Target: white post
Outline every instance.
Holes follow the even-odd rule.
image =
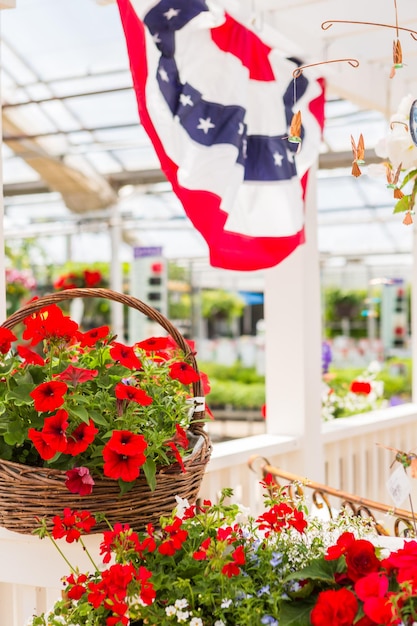
[[[112,291],[123,293],[123,276],[122,267],[120,259],[121,233],[121,218],[118,205],[116,203],[110,210],[109,228],[111,247],[110,280],[110,287]],[[111,301],[111,324],[112,330],[117,336],[119,342],[124,343],[124,337],[123,305],[117,302]]]
[[[417,365],[417,225],[415,221],[413,225],[412,254],[413,264],[412,268],[411,297],[411,330],[410,334],[411,340],[411,349],[412,363]],[[417,402],[417,367],[413,365],[412,372],[412,402]]]
[[[265,293],[265,308],[266,332],[265,336],[266,378],[267,432],[276,435],[293,435],[301,439],[301,448],[297,473],[324,483],[324,465],[321,429],[321,310],[319,254],[317,243],[316,176],[317,165],[310,167],[309,180],[305,205],[306,217],[305,224],[306,242],[280,264],[266,272]]]

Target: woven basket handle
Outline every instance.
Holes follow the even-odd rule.
[[[198,366],[194,355],[184,337],[168,319],[158,311],[135,297],[110,290],[102,288],[75,288],[61,291],[46,295],[32,301],[19,309],[7,318],[1,327],[11,329],[22,321],[28,316],[47,306],[75,298],[82,298],[91,297],[108,299],[128,306],[142,313],[165,329],[185,354],[185,359],[189,362],[198,374],[199,372]],[[202,384],[200,378],[197,382],[193,383],[193,393],[195,398],[199,398],[203,396]],[[195,411],[193,415],[192,421],[201,419],[205,411]]]

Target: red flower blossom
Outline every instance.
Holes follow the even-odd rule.
[[[362,394],[367,395],[371,392],[372,388],[370,383],[369,382],[357,381],[353,381],[350,386],[350,391],[357,394]]]
[[[29,395],[34,399],[34,409],[40,412],[47,412],[55,410],[64,404],[64,395],[68,388],[64,382],[54,381],[47,381],[37,386]]]
[[[49,460],[54,457],[56,453],[56,449],[49,444],[45,439],[43,433],[38,431],[31,427],[28,431],[28,437],[33,443],[36,449],[43,460]]]
[[[184,385],[190,384],[199,380],[199,375],[193,368],[193,367],[185,362],[176,362],[169,366],[171,379],[179,380]]]
[[[358,539],[349,546],[345,554],[347,569],[347,576],[354,582],[371,573],[379,570],[381,563],[376,555],[375,546],[370,542],[364,539]]]
[[[306,524],[303,513],[293,508],[284,502],[273,505],[270,509],[260,516],[258,517],[259,529],[262,530],[266,530],[266,536],[268,536],[272,531],[279,532],[284,528],[292,526],[301,533],[304,531]]]
[[[344,532],[337,540],[336,545],[328,548],[325,556],[325,560],[332,560],[340,558],[344,554],[345,554],[349,547],[353,544],[355,540],[355,536],[350,532]]]
[[[98,375],[98,370],[93,370],[82,368],[75,367],[70,364],[63,372],[54,375],[54,378],[71,383],[73,387],[77,387],[78,384],[84,382],[88,381],[94,378]]]
[[[86,587],[85,584],[87,580],[87,576],[84,574],[80,574],[79,576],[75,576],[75,574],[70,574],[66,579],[66,581],[69,586],[65,591],[67,597],[72,600],[79,600],[83,596],[86,591]]]
[[[98,271],[91,271],[87,269],[85,271],[84,269],[84,274],[85,286],[89,288],[91,288],[97,286],[102,280],[102,274]]]
[[[142,364],[136,355],[133,348],[120,343],[114,342],[110,350],[110,355],[114,360],[119,362],[126,367],[130,369],[135,369],[139,370],[142,368]]]
[[[17,338],[11,330],[6,328],[0,327],[0,353],[6,354],[10,351],[11,345],[13,341],[17,340]]]
[[[82,347],[91,347],[95,346],[97,342],[105,338],[109,335],[110,330],[108,326],[101,326],[89,330],[83,333],[84,332],[77,331],[76,335],[77,339]]]
[[[206,560],[208,557],[208,550],[211,544],[211,539],[212,538],[208,537],[201,543],[199,550],[194,552],[192,557],[196,560]]]
[[[137,573],[136,578],[141,583],[141,587],[139,593],[140,597],[142,601],[145,605],[151,605],[154,600],[156,596],[156,592],[153,585],[149,580],[152,576],[151,572],[144,567],[145,566],[140,566]]]
[[[204,372],[200,372],[200,379],[202,383],[204,396],[205,395],[208,395],[210,392],[211,391],[211,387],[210,382],[208,376]]]
[[[147,446],[147,442],[142,435],[137,435],[133,434],[128,431],[113,431],[111,438],[104,448],[103,453],[104,465],[103,470],[105,476],[112,478],[116,480],[121,479],[126,482],[130,482],[134,480],[139,476],[140,468],[145,462],[146,458],[143,453]]]
[[[65,316],[59,307],[55,305],[51,305],[27,317],[23,321],[26,327],[22,335],[25,340],[31,339],[31,345],[35,345],[44,340],[60,339],[69,341],[78,329],[78,324],[67,316]]]
[[[31,350],[27,347],[22,345],[17,345],[17,351],[20,357],[28,364],[32,364],[39,365],[43,366],[45,363],[44,359],[36,352]]]
[[[312,626],[352,626],[353,621],[356,616],[358,608],[358,603],[354,594],[348,589],[343,588],[338,590],[329,590],[321,592],[318,597],[317,602],[311,612],[310,619]]]
[[[417,560],[417,541],[414,540],[405,542],[403,547],[392,553],[387,558],[382,561],[382,565],[390,571],[394,569],[398,570],[397,577],[398,582],[413,581],[417,584],[417,570],[416,566]]]
[[[81,496],[90,495],[92,492],[93,487],[95,483],[87,467],[80,467],[66,471],[67,479],[64,484],[71,493],[77,493]]]
[[[90,419],[88,424],[83,422],[76,427],[73,432],[67,435],[67,446],[64,452],[72,456],[76,456],[85,451],[94,440],[95,436],[99,431],[95,426],[93,421]]]
[[[129,385],[128,385],[121,382],[116,385],[115,390],[115,394],[117,399],[122,400],[132,401],[143,406],[149,405],[153,403],[153,398],[147,395],[145,391],[139,388]]]
[[[240,571],[240,565],[244,565],[246,561],[245,556],[244,550],[243,546],[238,546],[232,553],[233,561],[225,564],[222,569],[222,573],[229,577],[235,576],[239,575]]]
[[[60,408],[56,414],[45,419],[43,428],[42,429],[42,434],[45,441],[57,452],[64,452],[67,447],[66,429],[68,428],[68,412]]]
[[[179,517],[175,517],[172,524],[165,526],[163,530],[168,535],[166,539],[164,539],[158,547],[158,553],[169,556],[173,556],[177,551],[181,549],[182,545],[188,536],[188,531],[184,529],[181,529],[182,521]]]
[[[374,623],[381,624],[390,624],[393,617],[392,607],[388,601],[386,596],[389,586],[389,580],[387,576],[381,575],[377,572],[374,572],[358,580],[355,584],[354,589],[359,599],[363,601],[363,608],[365,615],[369,617]]]
[[[172,345],[168,337],[151,337],[135,344],[137,347],[142,349],[148,352],[155,352],[165,350]]]
[[[176,459],[176,460],[180,466],[183,473],[186,473],[186,469],[182,458],[177,447],[174,442],[167,442],[165,445],[168,447],[170,447]]]
[[[182,448],[187,449],[189,444],[189,443],[186,431],[178,424],[176,424],[175,427],[176,431],[175,440]]]
[[[87,534],[91,532],[92,528],[96,525],[96,521],[89,511],[74,511],[69,508],[65,508],[63,512],[62,518],[58,516],[54,516],[52,520],[53,524],[52,535],[54,539],[65,538],[68,543],[71,543],[78,540],[81,534]]]

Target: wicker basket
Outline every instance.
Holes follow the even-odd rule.
[[[160,468],[156,475],[156,489],[151,491],[142,472],[134,486],[127,494],[121,496],[117,481],[105,478],[95,480],[94,492],[85,498],[69,492],[65,485],[66,476],[65,471],[24,465],[0,459],[0,526],[19,533],[31,533],[38,525],[36,518],[45,517],[50,520],[53,515],[61,514],[64,507],[80,510],[87,509],[92,512],[103,512],[112,524],[118,522],[130,524],[133,528],[140,529],[150,522],[157,524],[161,515],[169,515],[176,505],[175,495],[188,499],[190,504],[195,502],[211,451],[211,445],[203,425],[204,409],[193,413],[190,430],[201,444],[184,460],[185,474],[177,464]],[[46,306],[75,298],[98,297],[121,303],[137,310],[158,324],[170,334],[180,348],[184,351],[187,360],[198,372],[198,367],[195,358],[183,336],[160,312],[134,297],[101,288],[76,288],[44,296],[23,307],[10,316],[1,326],[11,329],[29,315]],[[193,383],[193,394],[196,399],[203,396],[201,381]],[[96,530],[108,528],[103,522]]]

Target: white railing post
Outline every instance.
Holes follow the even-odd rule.
[[[305,222],[306,242],[279,265],[266,272],[265,297],[265,309],[266,331],[265,337],[266,377],[267,432],[276,435],[291,435],[301,438],[299,457],[299,473],[321,482],[324,478],[323,448],[321,430],[321,310],[319,256],[317,242],[316,185],[316,165],[310,168],[309,179],[305,206],[306,216]]]

